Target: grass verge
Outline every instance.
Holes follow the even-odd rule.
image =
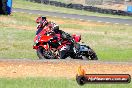
[[[75,79],[58,78],[13,78],[15,79],[9,78],[0,78],[0,88],[131,88],[132,84],[132,83],[128,84],[87,84],[83,86],[80,86],[77,84]]]

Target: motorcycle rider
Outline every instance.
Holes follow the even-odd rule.
[[[37,28],[36,35],[40,33],[43,29],[46,31],[52,31],[60,29],[59,28],[59,26],[55,23],[47,20],[47,18],[43,16],[38,17],[36,20],[37,25],[38,23]],[[49,30],[46,30],[46,26],[48,29]]]
[[[41,16],[36,19],[36,23],[38,23],[37,27],[38,31],[37,29],[36,34],[37,36],[43,29],[47,32],[53,32],[57,35],[58,33],[60,36],[59,35],[60,39],[59,41],[58,41],[60,45],[63,41],[68,40],[69,43],[70,41],[70,44],[67,44],[65,48],[67,49],[66,51],[63,47],[60,51],[60,58],[63,59],[65,58],[65,54],[69,51],[74,51],[76,53],[75,49],[74,48],[76,47],[73,47],[77,44],[76,43],[72,37],[71,36],[71,35],[59,29],[59,26],[55,23],[47,20],[46,17]],[[58,36],[54,36],[54,39],[58,39]],[[46,30],[46,27],[48,27],[48,30]]]

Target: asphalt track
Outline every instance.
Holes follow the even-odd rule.
[[[13,8],[14,9],[11,11],[15,12],[19,12],[32,14],[36,14],[45,16],[49,16],[58,17],[65,18],[76,19],[88,21],[93,21],[101,23],[102,22],[103,23],[105,23],[110,24],[108,23],[116,24],[120,24],[127,25],[131,26],[132,24],[132,19],[128,19],[114,18],[104,17],[90,16],[83,15],[71,14],[62,13],[52,12],[45,11],[35,10],[22,9],[18,8]]]
[[[0,62],[4,61],[9,62],[32,62],[45,63],[72,63],[70,62],[76,63],[83,64],[83,65],[92,63],[95,64],[93,63],[99,64],[97,63],[102,64],[114,64],[112,65],[117,64],[124,65],[122,64],[132,65],[132,64],[131,60],[130,62],[126,62],[114,61],[107,61],[93,60],[86,60],[74,59],[68,58],[66,59],[45,59],[39,60],[41,59],[36,60],[28,59],[0,59]]]

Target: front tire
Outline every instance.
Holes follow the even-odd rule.
[[[39,47],[36,52],[38,57],[40,58],[38,59],[46,59],[44,56],[44,51],[45,53],[44,48],[40,47]]]
[[[40,59],[57,59],[56,54],[55,56],[54,51],[50,50],[46,50],[42,47],[39,47],[37,50],[37,55],[39,58]]]

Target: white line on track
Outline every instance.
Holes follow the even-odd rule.
[[[56,18],[58,16],[53,16]]]
[[[62,18],[66,18],[68,17],[64,17]]]
[[[90,22],[92,20],[86,20]]]
[[[103,21],[96,21],[100,23]]]
[[[12,11],[15,12],[17,11]]]
[[[34,13],[30,13],[28,14],[32,14]]]
[[[114,24],[118,24],[120,23],[116,23]]]
[[[83,20],[85,19],[78,19],[82,21]]]
[[[40,15],[42,14],[37,14]]]
[[[108,24],[111,22],[106,22]]]
[[[104,23],[108,24],[112,22],[103,22]],[[129,26],[131,24],[125,24],[123,25]],[[100,23],[103,21],[98,20],[100,21],[95,21]],[[117,25],[121,23],[113,23]],[[82,21],[82,20],[86,20],[84,19],[78,19]],[[43,14],[37,14],[41,16]],[[87,20],[89,22],[93,20]],[[20,12],[22,13],[26,13],[27,12]],[[34,14],[32,13],[27,13],[29,14]],[[18,12],[16,11],[11,11],[14,12]],[[62,18],[66,18],[68,17],[64,17]],[[72,18],[70,19],[74,19],[76,18]],[[45,16],[50,16],[48,15],[47,15]],[[55,16],[53,17],[58,17],[56,16]]]
[[[126,24],[124,25],[128,25],[130,24]]]

